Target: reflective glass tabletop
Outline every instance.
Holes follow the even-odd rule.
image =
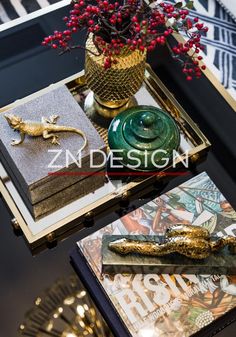
[[[17,100],[77,73],[83,69],[84,55],[79,51],[58,57],[57,53],[42,47],[40,43],[43,37],[50,34],[55,28],[60,29],[64,25],[62,18],[68,11],[67,6],[0,32],[0,107],[3,107]],[[47,250],[33,258],[22,237],[16,237],[10,224],[12,216],[1,198],[0,203],[0,225],[1,229],[0,242],[0,283],[1,313],[0,336],[17,336],[17,328],[24,319],[24,314],[32,305],[34,300],[45,288],[50,286],[59,277],[70,275],[72,271],[69,261],[69,252],[80,238],[81,234],[75,234],[60,244],[52,250]],[[150,56],[150,63],[155,71],[169,89],[181,103],[187,112],[197,124],[213,145],[206,161],[196,169],[196,173],[206,171],[230,202],[236,207],[235,185],[235,113],[216,88],[205,76],[197,83],[186,84],[181,77],[181,73],[163,50],[158,57],[154,55]],[[107,224],[119,214],[112,213],[95,223],[94,227],[86,228],[83,233],[84,236]],[[186,177],[178,177],[164,188],[163,192],[172,188],[191,176]],[[153,197],[150,193],[146,198],[136,201],[136,206]],[[83,33],[78,39],[84,39]]]

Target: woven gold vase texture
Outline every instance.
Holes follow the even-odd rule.
[[[112,67],[108,69],[104,69],[105,56],[103,55],[96,56],[86,50],[85,71],[85,75],[88,86],[101,101],[117,101],[127,99],[133,96],[141,87],[144,77],[146,58],[146,52],[137,51],[125,51],[117,57],[117,63],[112,65]],[[86,48],[94,53],[98,53],[91,37],[88,37],[86,44]]]

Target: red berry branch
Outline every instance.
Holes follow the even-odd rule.
[[[94,1],[88,0],[74,0],[72,3],[72,9],[69,17],[64,17],[67,29],[61,32],[55,30],[54,34],[44,38],[42,45],[50,46],[54,49],[58,49],[63,53],[76,48],[86,49],[84,46],[73,43],[73,34],[83,29],[87,29],[88,34],[92,34],[94,43],[97,49],[97,55],[103,54],[105,57],[104,68],[108,69],[114,64],[118,62],[118,57],[124,48],[128,48],[132,51],[139,50],[142,52],[146,51],[152,51],[160,45],[167,45],[173,57],[181,63],[182,68],[187,80],[191,80],[194,76],[200,78],[201,71],[207,67],[199,65],[202,58],[199,54],[204,48],[201,42],[201,36],[209,29],[200,23],[198,18],[191,19],[189,16],[189,11],[193,6],[193,1],[178,2],[174,5],[164,2],[150,6],[143,0],[124,0],[118,1],[96,0],[94,6]],[[183,34],[186,38],[184,43],[179,43],[171,44],[170,37],[175,32]]]

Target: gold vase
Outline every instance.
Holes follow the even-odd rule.
[[[104,62],[106,57],[102,54],[98,56],[93,54],[99,54],[96,47],[94,44],[91,36],[88,37],[86,44],[86,50],[85,69],[85,76],[88,87],[93,91],[93,98],[90,97],[90,105],[93,103],[95,110],[101,115],[106,118],[113,118],[120,112],[132,105],[132,97],[141,87],[144,77],[146,61],[146,51],[142,52],[138,50],[130,51],[126,46],[120,54],[116,58],[118,63],[114,64],[113,63],[111,68],[107,69],[104,68]]]

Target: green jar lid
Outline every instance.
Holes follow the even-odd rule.
[[[115,117],[110,125],[108,132],[108,139],[110,150],[116,150],[120,162],[125,166],[142,171],[151,171],[160,169],[163,164],[164,166],[164,158],[171,159],[173,155],[173,150],[178,150],[180,142],[180,132],[173,118],[166,112],[158,108],[151,106],[136,106],[121,113]]]

